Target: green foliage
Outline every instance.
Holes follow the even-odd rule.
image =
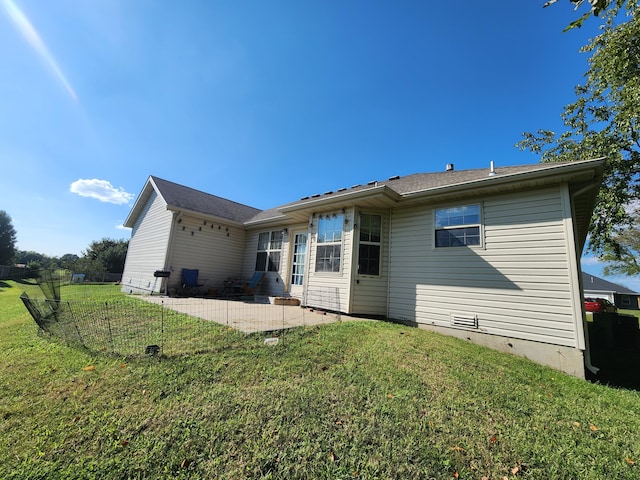
[[[0,209],[0,265],[11,265],[14,263],[16,236],[16,231],[12,224],[12,219],[6,211]]]
[[[592,16],[597,17],[601,15],[608,8],[613,4],[615,8],[620,8],[624,1],[625,0],[589,0],[588,2],[589,10],[574,21],[569,24],[565,29],[565,31],[575,28],[580,28],[587,19]],[[576,10],[586,1],[583,0],[569,0],[573,5]],[[545,8],[557,2],[559,0],[549,0],[542,6]]]
[[[614,236],[619,246],[619,250],[615,251],[605,250],[600,259],[607,263],[604,269],[604,275],[611,275],[619,274],[631,276],[636,275],[640,275],[640,265],[639,261],[640,251],[640,210],[637,209],[631,213],[631,224],[624,228],[618,230]]]
[[[554,132],[542,129],[535,133],[525,132],[518,146],[541,155],[543,162],[571,161],[603,157],[607,159],[604,175],[604,181],[595,207],[590,230],[589,249],[598,255],[609,254],[620,260],[623,250],[619,242],[619,232],[633,224],[633,220],[628,212],[628,206],[640,198],[640,124],[640,20],[637,16],[638,8],[636,2],[617,0],[598,7],[604,21],[601,33],[593,38],[582,50],[590,55],[589,67],[585,75],[586,82],[575,89],[577,100],[565,107],[562,117],[567,130],[559,135]]]
[[[72,254],[66,254],[59,258],[59,267],[66,270],[70,271],[74,271],[76,263],[80,258],[78,255]]]
[[[87,250],[83,252],[83,256],[78,262],[77,270],[82,270],[88,272],[94,272],[123,273],[128,245],[128,240],[118,240],[107,238],[101,240],[91,242]]]
[[[59,258],[32,251],[16,250],[14,259],[16,263],[24,264],[35,270],[40,269],[53,270],[60,268],[72,272],[99,273],[123,273],[128,245],[128,240],[117,240],[105,238],[99,241],[93,241],[81,257],[75,254],[68,253]]]
[[[16,263],[27,265],[30,269],[36,270],[41,268],[48,269],[56,268],[58,265],[58,258],[52,257],[33,251],[28,251],[18,250],[15,255]]]

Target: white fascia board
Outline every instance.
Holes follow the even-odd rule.
[[[277,209],[285,214],[291,212],[308,209],[318,208],[337,203],[352,202],[368,197],[381,196],[387,197],[391,201],[395,203],[400,199],[400,195],[396,192],[385,185],[380,185],[362,189],[355,191],[347,191],[329,195],[329,196],[322,195],[316,198],[311,198],[307,200],[298,202],[293,205],[291,205]]]
[[[180,213],[187,215],[193,216],[212,221],[240,227],[244,227],[243,223],[217,216],[200,212],[195,211],[172,205],[167,205],[166,209],[173,212]]]
[[[123,226],[129,228],[133,228],[138,217],[140,213],[146,204],[151,194],[151,191],[154,190],[160,195],[159,191],[153,182],[151,177],[149,177],[146,182],[136,200],[127,217],[123,223]]]
[[[267,218],[258,220],[250,221],[243,223],[244,226],[248,228],[262,226],[283,226],[292,223],[290,218],[285,215],[279,215],[281,216]]]

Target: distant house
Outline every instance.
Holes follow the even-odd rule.
[[[584,296],[588,297],[605,298],[621,309],[640,310],[640,293],[636,292],[625,287],[608,281],[584,272],[582,274],[583,280]]]
[[[585,341],[581,294],[580,259],[603,170],[604,160],[517,166],[417,174],[376,181],[311,196],[264,211],[150,176],[124,224],[133,229],[121,286],[125,292],[162,292],[166,281],[170,293],[179,283],[182,268],[198,269],[209,285],[221,289],[225,278],[249,279],[255,271],[265,271],[261,287],[263,295],[297,297],[306,306],[365,316],[379,316],[454,335],[530,358],[583,377]],[[171,271],[170,278],[153,277],[156,270]]]

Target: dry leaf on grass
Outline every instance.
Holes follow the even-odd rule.
[[[95,370],[95,366],[91,365],[89,366],[85,367],[84,366],[83,371],[91,371]]]

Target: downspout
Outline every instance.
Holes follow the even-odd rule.
[[[301,303],[303,307],[307,307],[308,294],[308,290],[310,270],[311,244],[313,236],[312,229],[312,225],[313,219],[310,214],[310,216],[307,220],[306,230],[307,234],[307,241],[305,259],[303,281],[303,286]]]
[[[583,329],[583,334],[585,343],[584,358],[585,367],[593,374],[596,375],[599,371],[601,369],[593,364],[591,359],[590,344],[589,331],[584,310],[584,302],[582,274],[581,266],[576,250],[575,254],[577,266],[578,278],[578,284],[580,295],[580,307]],[[571,207],[572,219],[575,218],[575,201],[576,197],[585,193],[597,187],[597,185],[589,185],[576,191],[571,194]],[[576,227],[573,221],[572,222],[574,241],[573,243],[575,247],[576,231]],[[585,245],[581,245],[581,253]]]
[[[387,277],[386,314],[386,318],[389,319],[390,315],[390,300],[391,278],[391,242],[392,222],[392,218],[393,210],[389,208],[388,219],[388,227],[387,250],[387,254],[388,258],[387,263]]]
[[[174,271],[171,265],[171,255],[174,243],[176,224],[178,218],[182,212],[180,211],[173,211],[172,214],[170,230],[167,243],[165,255],[164,266],[164,270]],[[169,278],[167,277],[162,279],[167,283],[164,290],[168,293],[168,288]]]

